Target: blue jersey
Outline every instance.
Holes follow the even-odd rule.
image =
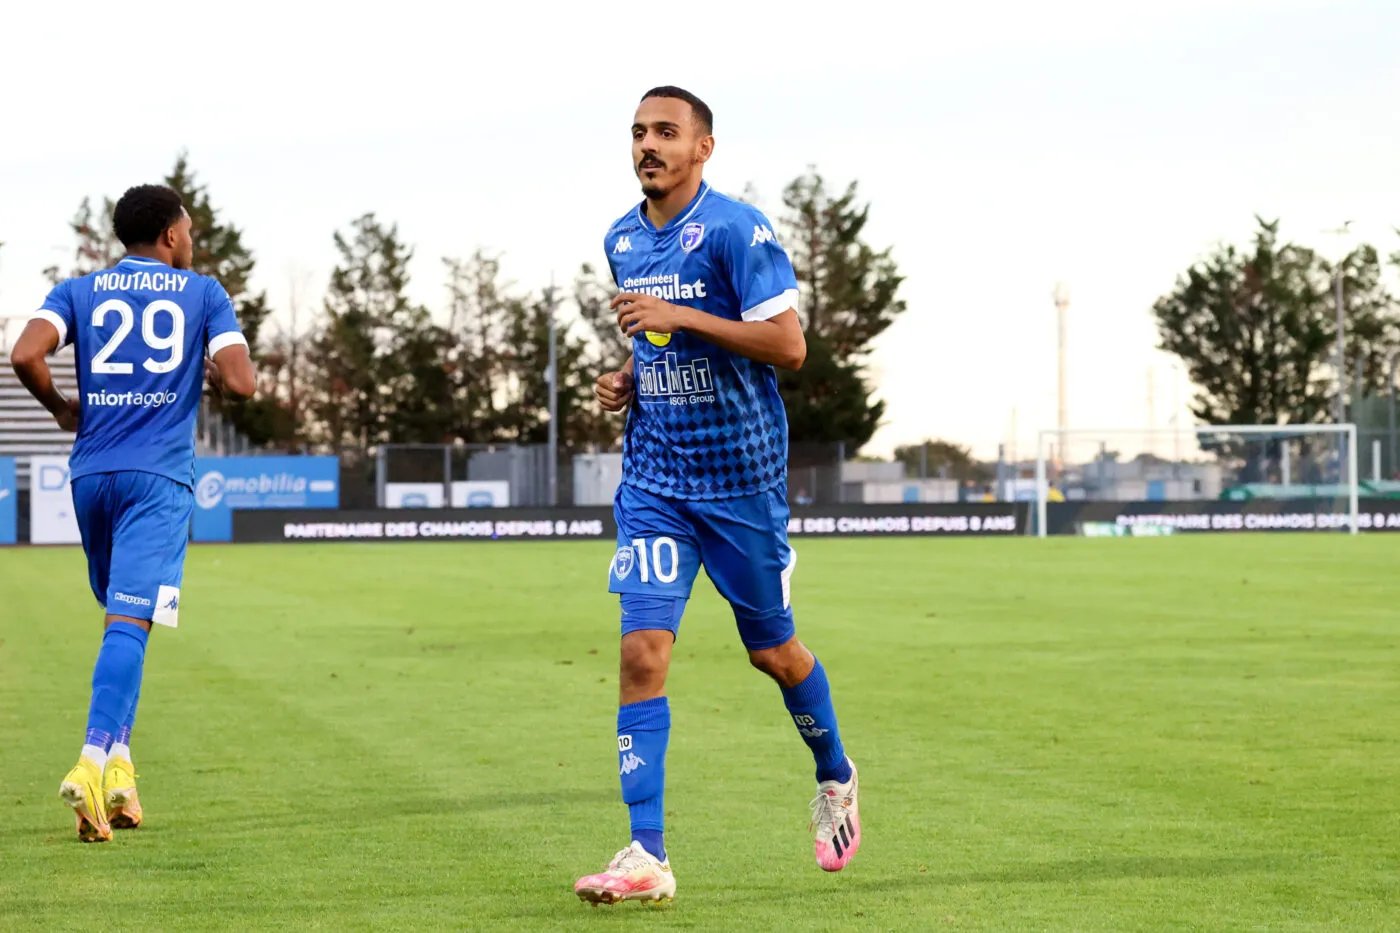
[[[707,500],[753,495],[776,487],[785,481],[788,449],[787,419],[772,366],[747,359],[694,336],[643,334],[633,341],[635,396],[624,437],[623,482],[659,495],[688,500]],[[604,241],[615,283],[624,291],[650,294],[730,320],[761,321],[798,307],[797,284],[791,262],[773,235],[771,224],[759,210],[702,185],[693,202],[661,230],[654,227],[641,204],[611,226]]]
[[[69,459],[72,479],[90,474],[126,471],[152,472],[187,486],[193,486],[195,421],[202,392],[205,357],[233,344],[246,344],[227,293],[216,280],[149,259],[128,257],[111,269],[62,282],[51,291],[35,317],[50,322],[59,332],[61,345],[74,344],[81,411],[79,430]]]

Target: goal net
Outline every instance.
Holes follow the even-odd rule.
[[[1356,427],[1352,424],[1324,425],[1216,425],[1158,429],[1045,430],[1038,437],[1034,484],[1037,534],[1165,534],[1205,531],[1357,531],[1361,523]]]

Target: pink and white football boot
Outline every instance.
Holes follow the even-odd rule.
[[[676,883],[668,861],[660,861],[646,851],[639,842],[633,841],[630,846],[618,852],[603,872],[583,877],[576,882],[574,889],[580,900],[595,904],[614,904],[622,901],[635,900],[654,902],[669,902],[674,899]]]
[[[815,856],[818,867],[829,872],[840,871],[849,863],[860,846],[861,836],[858,801],[858,777],[854,763],[847,759],[852,768],[851,780],[844,785],[835,781],[820,782],[817,795],[810,803],[812,817],[810,829],[815,829]]]

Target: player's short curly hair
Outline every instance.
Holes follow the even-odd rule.
[[[660,86],[647,91],[640,100],[644,101],[653,98],[670,98],[683,100],[691,106],[695,120],[703,135],[711,135],[713,131],[713,115],[710,107],[696,95],[684,89],[673,86]]]
[[[128,248],[156,243],[165,230],[180,219],[183,209],[183,203],[178,193],[165,185],[142,185],[128,189],[116,204],[113,217],[113,230],[118,239]]]

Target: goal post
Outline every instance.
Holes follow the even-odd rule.
[[[1204,425],[1175,428],[1046,429],[1037,434],[1035,469],[1036,535],[1047,537],[1050,501],[1233,500],[1333,499],[1339,525],[1341,504],[1345,502],[1345,527],[1352,535],[1359,532],[1360,502],[1359,455],[1355,423],[1296,425]]]

